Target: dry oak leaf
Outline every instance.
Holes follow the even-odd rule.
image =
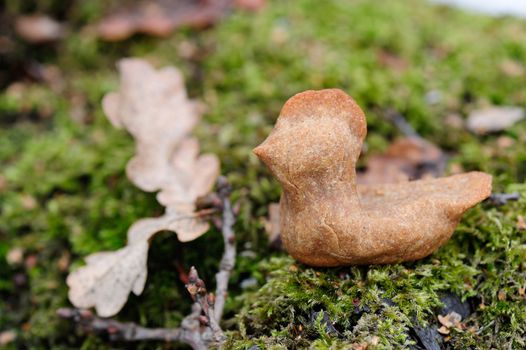
[[[76,307],[83,308],[95,307],[100,316],[107,317],[115,315],[125,304],[130,292],[139,295],[143,291],[147,275],[147,259],[149,242],[157,232],[165,230],[175,231],[180,241],[186,242],[197,238],[208,230],[209,225],[200,214],[194,211],[197,198],[210,192],[219,173],[219,161],[215,155],[199,155],[199,143],[188,135],[198,121],[199,111],[196,103],[188,99],[181,74],[174,68],[165,68],[157,71],[143,60],[127,59],[119,63],[122,84],[120,92],[108,94],[103,101],[103,107],[113,125],[129,130],[136,141],[136,156],[127,164],[127,175],[138,187],[146,191],[159,191],[157,199],[166,209],[164,216],[139,220],[129,228],[127,246],[116,251],[92,254],[86,258],[86,265],[71,273],[67,279],[70,300]]]
[[[97,314],[103,317],[109,317],[114,315],[125,305],[130,291],[139,296],[143,291],[147,275],[147,263],[148,241],[141,241],[112,252],[102,252],[93,254],[85,258],[87,265],[76,270],[69,275],[66,282],[69,288],[68,298],[77,308],[84,308],[95,307]]]
[[[210,192],[219,173],[219,161],[215,155],[207,154],[199,155],[199,146],[197,140],[193,138],[188,138],[182,141],[173,158],[172,163],[173,176],[157,196],[158,201],[167,208],[164,215],[160,217],[143,219],[136,222],[128,232],[128,243],[148,239],[153,234],[163,230],[176,231],[179,241],[184,242],[194,240],[208,230],[209,226],[208,222],[202,219],[195,211],[195,203],[198,198]]]
[[[398,183],[367,186],[356,185],[356,165],[367,130],[364,113],[352,98],[338,88],[318,91],[308,91],[295,95],[286,102],[270,136],[253,151],[269,168],[283,188],[280,204],[281,222],[281,236],[285,249],[296,259],[306,264],[316,266],[328,266],[396,263],[415,260],[428,256],[446,242],[451,236],[464,212],[489,196],[491,192],[492,177],[485,173],[473,172],[435,179],[429,179]]]
[[[118,128],[125,128],[134,138],[136,142],[136,155],[127,165],[127,174],[131,181],[141,189],[150,192],[160,190],[171,175],[171,168],[170,159],[181,140],[189,134],[199,120],[201,109],[199,103],[188,98],[182,75],[175,67],[167,67],[156,71],[147,61],[137,59],[122,59],[118,64],[121,80],[121,87],[119,91],[107,94],[102,101],[104,111],[111,123]]]
[[[193,205],[181,206],[175,209],[169,207],[164,215],[158,218],[150,218],[137,221],[128,231],[128,245],[118,251],[98,253],[91,255],[86,258],[87,265],[76,270],[68,276],[67,283],[70,288],[69,299],[76,307],[85,308],[95,306],[97,313],[101,316],[106,317],[115,315],[125,304],[130,291],[137,295],[142,294],[147,275],[147,258],[149,241],[155,233],[164,230],[177,231],[179,240],[183,241],[189,241],[196,238],[208,230],[208,222],[197,220]],[[206,192],[210,191],[210,185]]]
[[[118,92],[110,93],[103,98],[103,109],[114,126],[126,128],[136,140],[136,154],[127,164],[127,174],[131,181],[144,191],[159,191],[157,198],[160,204],[167,208],[165,214],[158,218],[150,218],[141,220],[131,227],[127,236],[130,241],[149,239],[156,231],[167,230],[176,232],[180,241],[186,242],[196,238],[208,230],[210,224],[194,213],[196,200],[210,191],[219,173],[219,162],[216,156],[211,154],[199,155],[199,145],[196,139],[187,136],[198,122],[202,108],[200,104],[188,98],[181,73],[172,67],[156,70],[145,61],[138,59],[123,59],[118,65],[121,76],[121,88]]]

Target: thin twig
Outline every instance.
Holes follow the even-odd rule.
[[[508,203],[510,201],[516,201],[520,199],[520,193],[518,192],[514,192],[512,193],[492,193],[490,197],[488,199],[491,203],[497,206],[504,205]]]
[[[227,293],[229,279],[235,264],[236,255],[235,238],[233,228],[235,221],[235,214],[229,199],[231,188],[225,177],[219,177],[217,186],[220,208],[222,212],[221,229],[224,240],[224,251],[216,278],[216,295],[208,293],[204,282],[199,277],[197,271],[193,266],[190,270],[188,283],[186,287],[194,302],[191,313],[185,317],[178,328],[146,328],[133,323],[126,323],[98,317],[88,310],[68,308],[59,309],[57,313],[60,317],[72,320],[79,325],[87,332],[92,332],[98,334],[108,334],[111,341],[150,341],[181,342],[189,345],[195,350],[204,350],[214,346],[220,347],[226,338],[219,324],[222,317]],[[210,214],[217,209],[212,208],[199,211],[205,214]]]
[[[403,115],[396,111],[392,110],[391,110],[387,112],[387,118],[392,121],[392,122],[399,130],[403,134],[407,137],[412,137],[421,138],[421,137],[405,118]]]
[[[226,339],[222,330],[215,316],[215,298],[214,294],[208,293],[204,281],[200,279],[197,270],[192,266],[189,273],[189,282],[186,286],[187,289],[195,303],[199,305],[204,315],[200,318],[201,323],[209,327],[211,334],[207,334],[202,338],[209,339],[215,344],[220,345]]]
[[[216,296],[215,305],[216,319],[218,322],[222,318],[228,287],[228,283],[230,276],[235,264],[236,256],[235,236],[234,233],[233,228],[235,221],[235,216],[229,197],[231,189],[229,184],[225,177],[219,177],[218,182],[218,193],[222,203],[222,223],[221,227],[224,243],[224,252],[220,263],[220,267],[219,271],[216,275]]]
[[[168,329],[166,328],[146,328],[133,323],[127,323],[121,322],[111,319],[100,318],[88,310],[68,308],[61,308],[56,312],[60,317],[73,320],[82,327],[84,331],[99,334],[108,334],[110,341],[126,341],[130,342],[137,341],[159,341],[172,342],[177,341],[185,343],[189,345],[194,349],[206,349],[206,346],[196,331],[200,326],[198,318],[201,311],[199,307],[193,307],[193,312],[184,319],[181,327]]]

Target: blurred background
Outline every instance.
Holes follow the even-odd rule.
[[[70,270],[82,265],[82,257],[97,251],[118,249],[125,244],[127,228],[139,218],[160,215],[163,210],[152,193],[141,192],[125,177],[125,164],[133,154],[133,139],[123,131],[114,129],[101,112],[102,95],[119,87],[115,62],[124,57],[142,57],[158,67],[173,65],[183,71],[190,96],[202,101],[208,108],[196,131],[204,152],[216,153],[234,189],[232,196],[241,209],[236,227],[240,256],[232,281],[231,297],[227,306],[227,329],[236,332],[236,314],[250,291],[265,283],[267,277],[259,271],[259,262],[283,253],[270,247],[265,229],[269,203],[278,201],[281,189],[250,151],[267,136],[285,100],[302,90],[338,87],[351,94],[367,114],[369,133],[360,168],[366,172],[368,156],[385,152],[394,139],[403,134],[391,116],[401,116],[416,132],[448,155],[447,173],[479,169],[495,175],[495,191],[505,191],[508,185],[523,182],[526,176],[525,124],[505,125],[501,134],[477,134],[465,126],[470,114],[497,106],[513,107],[521,116],[526,105],[526,6],[523,1],[394,0],[381,2],[373,1],[158,0],[141,2],[93,0],[0,1],[0,348],[104,348],[113,346],[103,338],[84,335],[55,315],[56,309],[69,305],[65,278]],[[133,296],[118,317],[150,326],[175,327],[189,310],[190,301],[178,276],[178,266],[197,265],[204,280],[212,280],[222,251],[221,235],[211,233],[183,246],[169,233],[159,235],[153,242],[148,263],[150,273],[145,291],[140,297]],[[521,338],[522,330],[515,330],[514,337]]]

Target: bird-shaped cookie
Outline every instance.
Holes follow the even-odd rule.
[[[464,212],[489,196],[491,192],[491,176],[481,172],[473,172],[441,178],[412,181],[396,184],[357,186],[355,166],[366,134],[366,120],[363,112],[353,99],[341,90],[329,89],[318,91],[308,91],[297,94],[286,102],[270,135],[254,152],[267,166],[284,188],[280,201],[281,219],[281,235],[285,249],[297,260],[313,266],[332,266],[358,264],[384,264],[415,260],[429,255],[449,239]]]

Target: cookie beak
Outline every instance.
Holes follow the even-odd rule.
[[[253,153],[272,171],[273,170],[273,166],[279,156],[279,152],[283,149],[280,145],[279,138],[276,132],[272,132],[267,138],[267,139],[258,146],[253,149]]]
[[[253,153],[263,162],[268,166],[271,158],[271,151],[272,147],[270,147],[267,143],[267,141],[262,142],[260,145],[253,149]]]

